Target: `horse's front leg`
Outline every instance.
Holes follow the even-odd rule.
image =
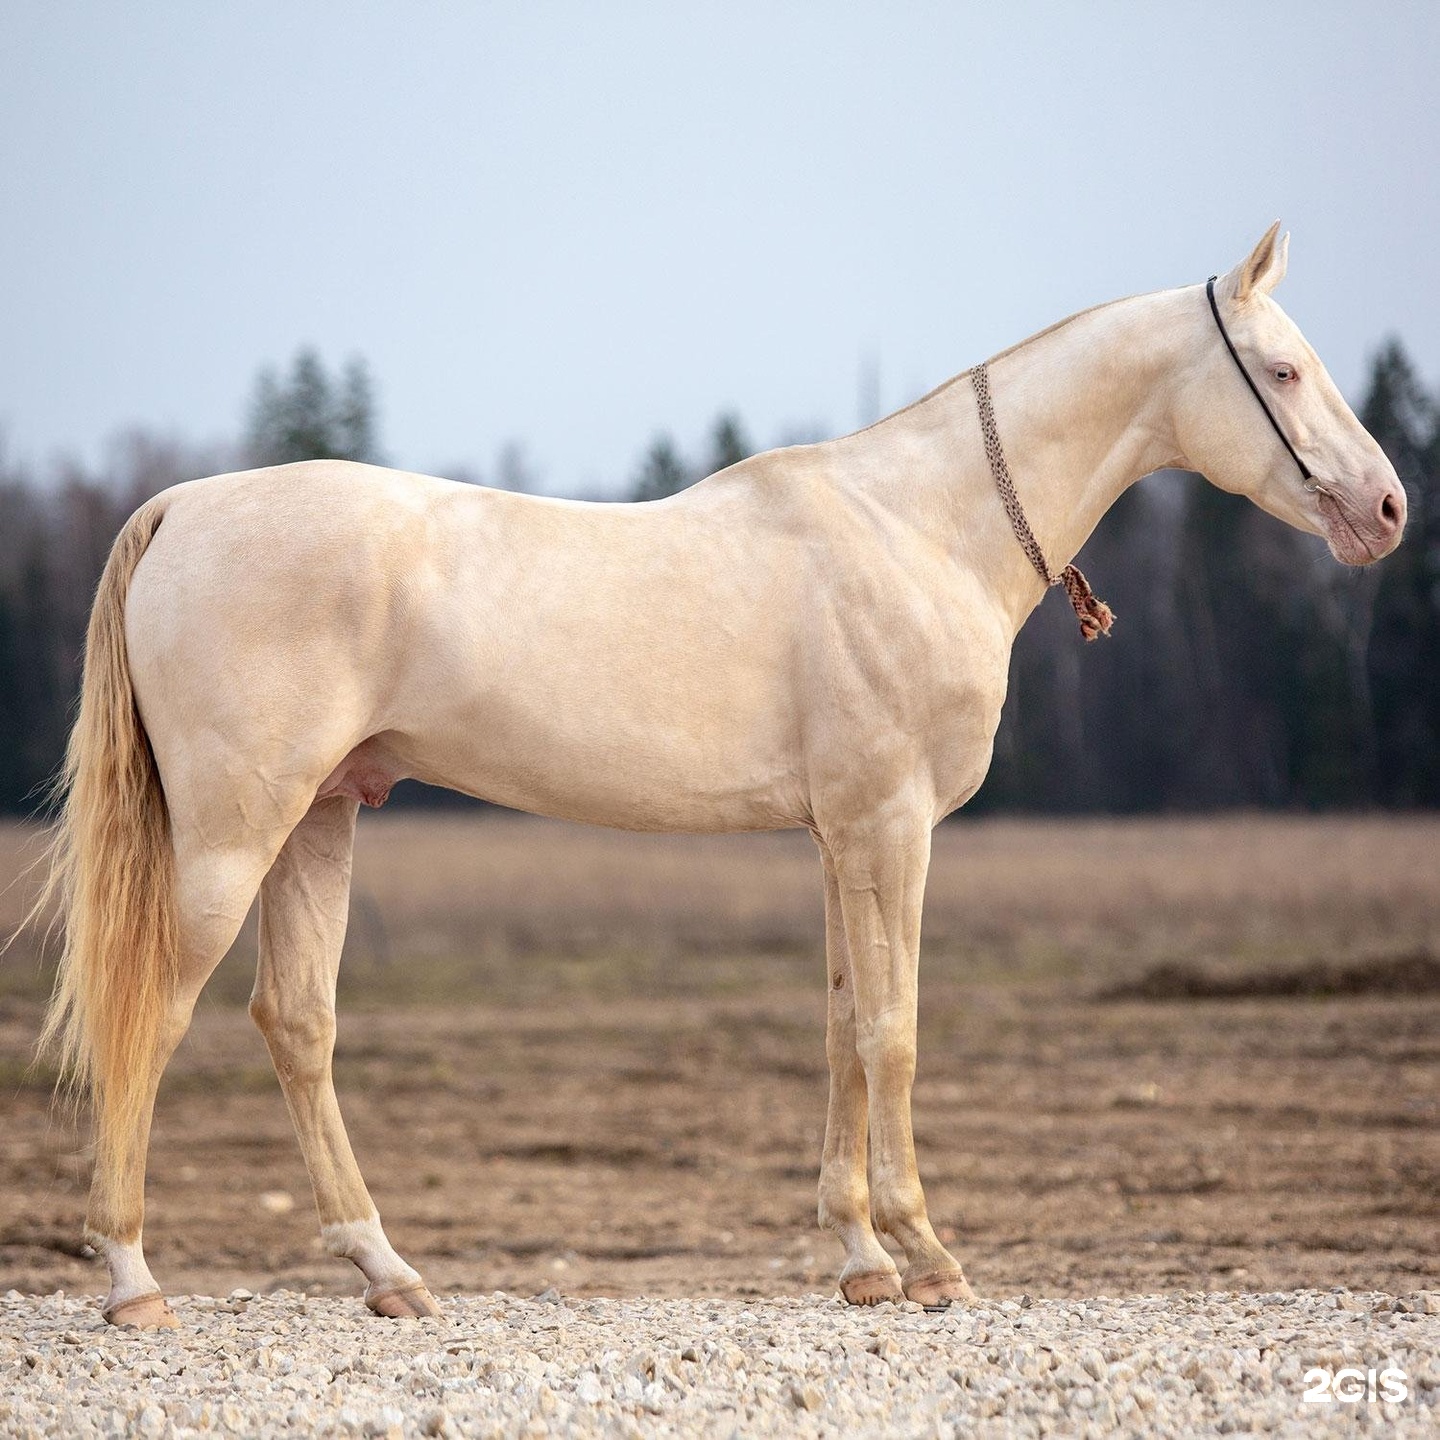
[[[826,836],[834,866],[853,983],[855,1043],[869,1104],[871,1202],[876,1225],[900,1244],[907,1262],[901,1281],[906,1297],[931,1307],[974,1298],[959,1264],[939,1242],[930,1223],[915,1158],[910,1100],[916,1064],[919,941],[924,888],[930,853],[930,816],[913,807],[894,807],[883,815]]]
[[[819,1189],[819,1225],[837,1236],[845,1248],[846,1259],[839,1279],[843,1295],[851,1304],[872,1304],[904,1298],[897,1267],[876,1236],[872,1226],[867,1168],[867,1099],[865,1074],[857,1051],[853,976],[845,935],[838,882],[831,857],[821,841],[825,886],[826,953],[828,986],[826,1048],[831,1080]]]

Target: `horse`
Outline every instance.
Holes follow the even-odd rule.
[[[1276,222],[1244,260],[1216,281],[1111,301],[1058,322],[874,425],[841,439],[760,453],[664,500],[617,505],[528,496],[347,462],[317,460],[178,484],[138,508],[119,533],[100,579],[87,633],[80,711],[68,745],[46,897],[63,917],[64,944],[42,1040],[57,1047],[62,1078],[93,1110],[96,1154],[84,1235],[109,1268],[106,1320],[147,1329],[177,1323],[142,1252],[143,1184],[156,1088],[206,982],[259,894],[259,962],[249,1010],[271,1053],[309,1174],[325,1246],[361,1270],[370,1311],[401,1319],[442,1313],[420,1275],[391,1246],[348,1142],[332,1079],[336,997],[357,813],[407,776],[536,814],[653,833],[809,829],[818,847],[824,896],[829,1096],[818,1189],[818,1222],[844,1246],[839,1291],[852,1304],[910,1300],[934,1308],[974,1298],[960,1263],[934,1234],[917,1170],[911,1118],[922,902],[933,826],[975,794],[989,766],[1014,638],[1051,583],[1063,577],[1089,637],[1111,617],[1045,557],[1071,557],[1128,485],[1163,466],[1192,469],[1328,545],[1343,563],[1368,565],[1400,543],[1406,500],[1394,470],[1273,296],[1289,253]]]

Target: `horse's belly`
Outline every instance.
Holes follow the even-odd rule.
[[[796,751],[775,725],[733,714],[708,726],[625,713],[599,718],[593,697],[590,707],[580,702],[538,709],[512,702],[494,702],[465,721],[448,720],[385,739],[399,773],[530,813],[620,828],[657,831],[722,831],[772,829],[807,823]],[[355,784],[380,788],[372,765],[362,756],[355,770]]]
[[[662,764],[649,766],[643,753],[627,761],[600,755],[535,756],[486,754],[446,754],[416,761],[414,776],[515,809],[550,817],[631,830],[710,832],[775,829],[806,823],[797,789],[770,775],[715,777],[699,765],[689,773],[675,773]]]

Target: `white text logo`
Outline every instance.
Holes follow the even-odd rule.
[[[1379,1371],[1375,1368],[1343,1367],[1332,1371],[1329,1367],[1313,1367],[1305,1371],[1303,1401],[1310,1403],[1358,1403],[1362,1401],[1400,1403],[1409,1398],[1408,1377],[1404,1371],[1392,1366]]]

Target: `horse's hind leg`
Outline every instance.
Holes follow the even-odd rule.
[[[343,796],[317,802],[289,837],[261,886],[259,968],[249,1010],[265,1039],[280,1080],[313,1187],[323,1236],[331,1253],[351,1259],[367,1277],[366,1304],[380,1315],[416,1317],[442,1313],[417,1272],[402,1260],[388,1242],[350,1146],[332,1083],[336,982],[347,920],[356,802]]]
[[[176,899],[180,946],[177,984],[165,1025],[152,1055],[135,1055],[132,1062],[145,1071],[138,1110],[120,1122],[99,1103],[96,1114],[96,1153],[85,1229],[86,1241],[105,1259],[110,1275],[110,1291],[102,1311],[110,1322],[144,1328],[173,1327],[176,1322],[150,1272],[142,1248],[145,1167],[155,1097],[163,1071],[188,1028],[196,1000],[209,977],[236,937],[271,855],[262,849],[200,851],[176,844]]]

